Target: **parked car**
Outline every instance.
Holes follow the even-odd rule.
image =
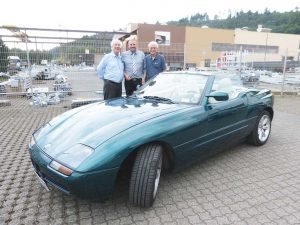
[[[259,82],[260,78],[260,73],[255,71],[242,71],[241,76],[242,81],[245,83],[255,83]]]
[[[8,70],[9,74],[15,74],[19,71],[21,71],[21,61],[19,57],[17,56],[8,56]]]
[[[206,158],[244,139],[257,146],[264,145],[268,140],[271,130],[271,122],[273,118],[273,94],[268,90],[249,89],[243,86],[239,76],[202,74],[197,72],[164,72],[150,80],[131,96],[127,98],[122,97],[90,104],[70,110],[53,119],[33,133],[29,147],[30,156],[36,173],[44,187],[53,186],[65,193],[92,199],[107,199],[112,192],[118,176],[122,172],[129,170],[129,201],[135,205],[142,207],[150,207],[153,203],[157,194],[162,170],[176,171],[190,164]]]

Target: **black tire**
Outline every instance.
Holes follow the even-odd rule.
[[[162,151],[162,147],[156,144],[150,144],[143,147],[138,151],[132,170],[129,189],[129,201],[134,205],[145,208],[151,207],[154,201],[156,196],[160,178],[160,172],[161,174],[163,156]]]
[[[248,138],[248,142],[253,145],[258,146],[264,145],[267,141],[270,135],[271,131],[271,122],[272,120],[269,112],[265,111],[263,111],[263,112],[258,118],[255,124],[255,126]]]

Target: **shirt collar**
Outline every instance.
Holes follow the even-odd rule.
[[[151,59],[156,59],[157,58],[157,54],[154,56],[150,55]]]
[[[118,58],[120,57],[120,54],[117,54],[117,55],[113,52],[112,51],[112,56]]]

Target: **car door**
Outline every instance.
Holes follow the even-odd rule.
[[[199,159],[200,150],[204,151],[201,141],[202,137],[206,135],[207,125],[207,115],[209,115],[205,111],[203,106],[198,105],[189,108],[182,112],[180,116],[173,117],[173,121],[169,121],[169,128],[171,124],[182,124],[182,127],[179,128],[178,131],[167,137],[164,141],[167,143],[171,143],[172,147],[175,151],[176,157],[175,163],[178,168],[194,161],[195,160]]]
[[[238,97],[230,100],[223,101],[216,103],[208,103],[203,107],[195,107],[186,114],[195,119],[194,126],[192,126],[180,133],[176,139],[177,141],[183,143],[179,146],[176,146],[176,154],[178,154],[180,161],[186,163],[207,158],[222,149],[221,147],[227,146],[233,143],[239,139],[245,136],[247,126],[246,122],[247,110],[247,96],[244,94]],[[186,122],[191,119],[185,118]]]
[[[215,103],[207,103],[206,108],[208,115],[207,128],[207,132],[203,141],[210,143],[211,148],[217,151],[218,147],[223,145],[227,145],[237,141],[245,136],[247,129],[247,96],[244,94],[240,94],[239,96],[233,99],[222,101]]]

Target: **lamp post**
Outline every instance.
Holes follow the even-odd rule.
[[[268,43],[269,33],[273,30],[270,28],[263,28],[262,26],[258,26],[260,27],[256,30],[259,32],[265,32],[266,34],[265,46],[264,61],[264,70],[266,70],[266,58]]]
[[[282,79],[281,95],[282,96],[283,96],[284,88],[285,81],[286,67],[286,62],[288,53],[288,49],[286,49],[284,60],[283,74]]]
[[[31,68],[29,56],[28,43],[28,35],[26,33],[26,29],[25,32],[25,42],[26,48],[27,60],[29,75],[31,79]]]
[[[264,70],[266,70],[266,57],[267,51],[268,37],[268,32],[266,32],[266,36],[265,47],[264,60]]]

